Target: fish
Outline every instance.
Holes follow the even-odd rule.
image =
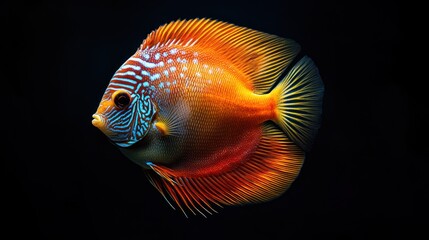
[[[293,40],[227,22],[206,18],[176,20],[162,25],[148,34],[135,53],[120,66],[111,79],[92,120],[92,124],[103,132],[111,143],[116,146],[125,157],[142,167],[150,182],[173,209],[179,208],[186,216],[190,213],[205,216],[213,214],[225,206],[245,205],[266,202],[279,197],[288,189],[298,176],[303,164],[306,152],[310,151],[321,124],[324,85],[315,63],[306,55],[300,54],[301,46]]]

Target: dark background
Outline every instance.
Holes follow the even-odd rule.
[[[409,239],[420,234],[429,221],[423,207],[429,200],[422,195],[427,188],[428,175],[423,167],[425,142],[417,139],[419,119],[415,110],[424,111],[423,103],[415,98],[414,88],[404,63],[414,59],[404,59],[403,9],[397,1],[259,1],[255,2],[211,1],[143,1],[105,1],[85,2],[69,1],[1,2],[0,11],[2,22],[2,56],[3,110],[2,119],[7,143],[2,160],[5,164],[4,210],[2,215],[6,222],[4,234],[12,234],[13,238],[45,239],[225,239],[231,237],[243,239],[318,239],[322,238],[365,239],[371,237],[389,239],[398,236]],[[91,118],[113,73],[136,49],[149,32],[169,21],[195,17],[207,17],[222,20],[296,40],[317,65],[325,85],[323,121],[313,149],[308,155],[301,173],[290,189],[279,198],[267,203],[221,209],[220,213],[209,217],[191,216],[187,219],[178,211],[172,210],[146,179],[140,168],[124,157],[91,122]]]

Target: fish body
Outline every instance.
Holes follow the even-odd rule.
[[[137,51],[117,71],[112,78],[94,117],[93,124],[105,133],[124,155],[145,169],[150,181],[166,199],[172,199],[182,210],[186,209],[203,214],[215,212],[214,205],[233,205],[267,201],[281,195],[290,185],[298,174],[304,159],[304,152],[311,143],[319,127],[323,90],[323,85],[316,67],[308,57],[301,58],[288,72],[284,72],[299,52],[299,45],[291,40],[222,22],[206,19],[192,19],[173,22],[162,26],[148,36]]]

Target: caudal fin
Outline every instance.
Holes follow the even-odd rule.
[[[313,62],[309,57],[305,56],[294,66],[276,87],[273,92],[279,95],[279,100],[277,106],[277,119],[274,120],[288,136],[291,139],[305,151],[309,149],[319,128],[320,124],[322,109],[322,103],[324,90],[324,86],[317,68]]]

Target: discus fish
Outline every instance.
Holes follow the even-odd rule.
[[[308,56],[295,59],[301,48],[295,41],[217,20],[206,19],[174,20],[150,33],[137,50],[116,72],[110,81],[92,121],[126,157],[144,168],[151,183],[163,196],[171,206],[179,207],[185,215],[187,211],[203,215],[215,213],[218,207],[263,202],[273,199],[283,194],[299,174],[305,155],[313,141],[320,125],[324,87],[317,68]]]

